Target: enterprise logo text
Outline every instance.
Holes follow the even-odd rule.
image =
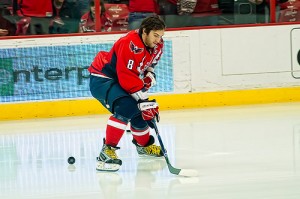
[[[33,66],[32,69],[24,70],[26,69],[18,70],[13,70],[13,77],[14,83],[17,83],[21,81],[24,82],[28,83],[34,81],[38,82],[42,82],[46,80],[53,81],[58,81],[63,79],[68,81],[68,80],[76,78],[77,85],[81,85],[83,84],[83,80],[89,78],[89,73],[87,70],[88,66],[84,67],[67,67],[62,69],[60,68],[51,68],[47,69],[39,68],[39,66]]]

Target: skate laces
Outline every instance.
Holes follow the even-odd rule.
[[[147,152],[145,153],[151,154],[160,155],[160,151],[161,151],[160,147],[155,145],[151,145],[147,147],[144,147],[144,150]]]
[[[104,150],[105,154],[106,154],[112,159],[118,159],[118,155],[117,157],[115,150],[119,149],[117,148],[113,148],[109,146],[107,146]]]

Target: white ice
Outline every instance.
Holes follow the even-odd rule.
[[[125,199],[133,198],[140,199],[237,199],[300,199],[300,103],[277,104],[224,107],[161,112],[161,121],[158,126],[172,165],[177,168],[193,169],[199,172],[199,176],[191,178],[177,176],[170,174],[163,158],[159,159],[153,159],[139,158],[131,141],[130,133],[125,133],[120,143],[119,157],[123,160],[123,165],[117,173],[100,173],[95,170],[96,158],[102,145],[102,139],[105,134],[105,127],[108,115],[46,119],[7,121],[0,122],[0,199]],[[75,165],[68,165],[67,160],[68,156],[73,156],[77,159]]]

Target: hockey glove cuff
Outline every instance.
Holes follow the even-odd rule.
[[[153,123],[152,125],[150,124],[152,119],[156,119],[157,122],[159,122],[159,113],[158,109],[159,109],[158,105],[155,100],[139,100],[138,103],[138,108],[141,110],[143,119],[148,123],[151,128],[153,128]]]

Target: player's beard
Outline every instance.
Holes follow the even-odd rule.
[[[152,42],[151,41],[148,35],[145,39],[145,45],[150,48],[154,48],[155,44]]]

